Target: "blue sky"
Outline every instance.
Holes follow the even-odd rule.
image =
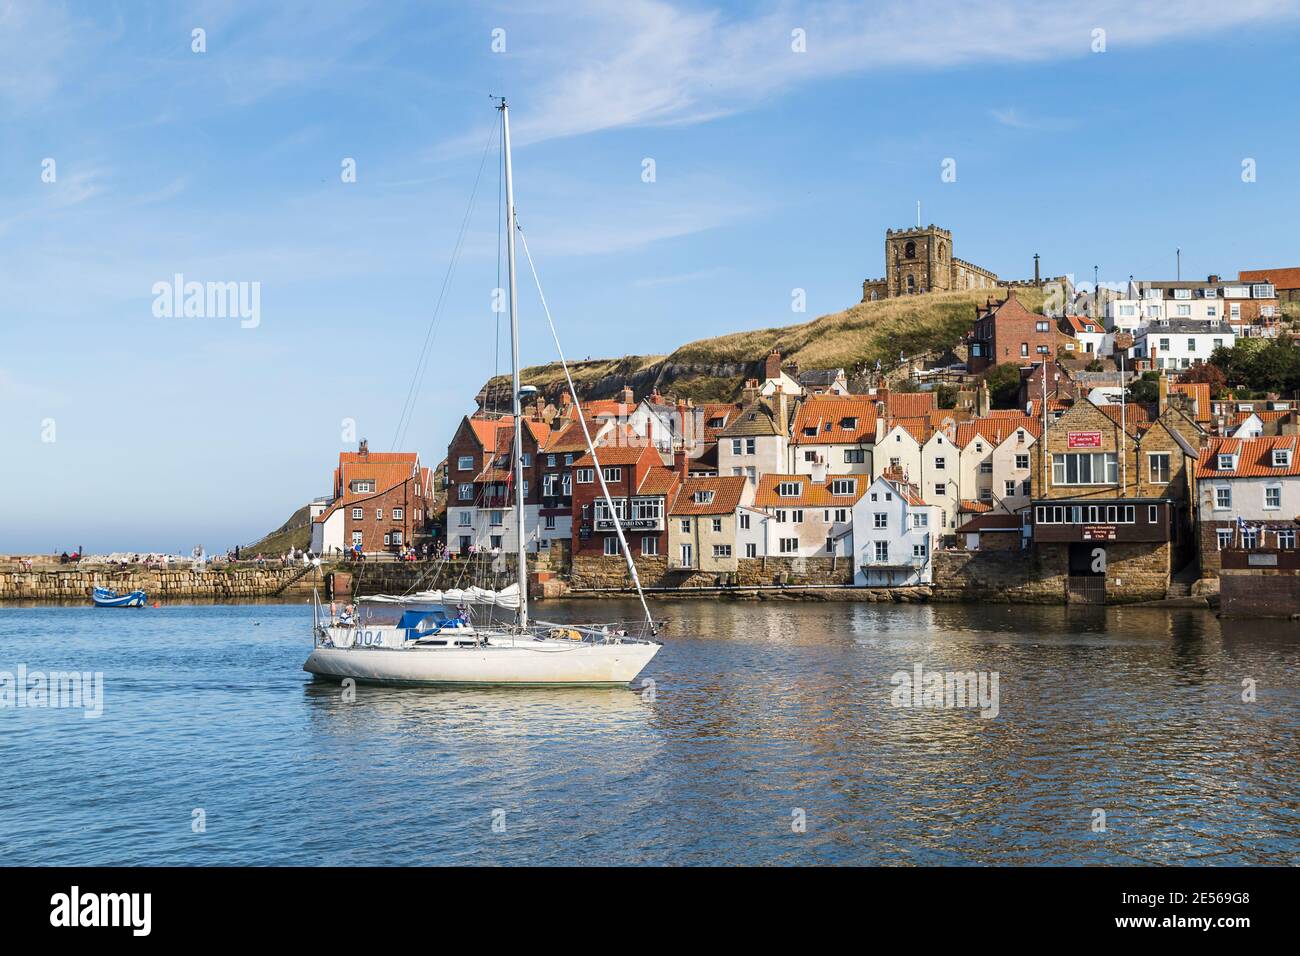
[[[804,321],[857,302],[862,279],[882,273],[882,231],[923,218],[954,229],[956,254],[1008,276],[1028,276],[1037,251],[1046,273],[1171,278],[1178,246],[1186,276],[1300,262],[1300,140],[1293,61],[1300,33],[1298,1],[1182,2],[701,3],[648,0],[502,4],[313,2],[70,3],[0,1],[0,552],[223,547],[252,540],[327,487],[347,418],[375,449],[389,449],[495,116],[489,94],[507,94],[512,104],[517,205],[570,356],[662,353],[701,336]],[[403,445],[433,465],[494,363],[498,175],[489,157],[434,338],[434,357]],[[260,283],[260,320],[155,317],[153,285],[180,272],[187,280]],[[554,358],[535,295],[520,284],[525,361]],[[793,288],[806,289],[807,314],[791,313]],[[957,181],[940,182],[943,159],[956,159]],[[1242,182],[1242,159],[1256,160],[1256,182]],[[340,179],[344,159],[356,159],[356,183]],[[205,30],[206,52],[192,52],[194,29]],[[655,160],[655,182],[642,182],[643,159]],[[493,30],[505,30],[505,52],[492,52]],[[791,50],[793,30],[804,30],[806,52]],[[1096,30],[1105,30],[1105,52],[1092,52]]]

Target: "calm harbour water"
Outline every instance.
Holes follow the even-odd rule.
[[[104,716],[89,720],[76,710],[0,709],[0,844],[7,864],[980,864],[1300,864],[1300,624],[1220,621],[1205,611],[661,601],[654,610],[671,621],[664,648],[643,674],[657,685],[652,702],[633,690],[481,690],[360,688],[354,704],[299,669],[310,647],[310,614],[304,605],[174,605],[133,611],[64,607],[0,607],[0,669],[103,671]],[[990,720],[971,710],[895,709],[890,675],[918,663],[927,669],[999,672],[1001,713]],[[633,618],[627,602],[545,604],[547,620]],[[1093,808],[1107,811],[1107,833],[1092,832]],[[1259,685],[1256,703],[1240,700],[1245,677]],[[207,832],[192,832],[193,810],[204,810]],[[806,814],[806,832],[792,832],[795,808]],[[492,828],[497,810],[504,810],[505,832]]]

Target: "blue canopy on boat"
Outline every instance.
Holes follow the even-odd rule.
[[[397,625],[399,629],[418,630],[421,624],[427,622],[434,629],[438,628],[450,618],[446,609],[442,607],[410,609],[404,611]]]

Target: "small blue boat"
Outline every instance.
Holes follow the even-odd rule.
[[[92,591],[92,600],[95,607],[143,607],[147,599],[146,591],[136,590],[124,595],[120,595],[114,590],[97,587]]]

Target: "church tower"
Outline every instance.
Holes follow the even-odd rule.
[[[952,288],[952,233],[931,223],[929,226],[900,230],[887,230],[885,240],[886,285],[888,297],[948,290]]]

